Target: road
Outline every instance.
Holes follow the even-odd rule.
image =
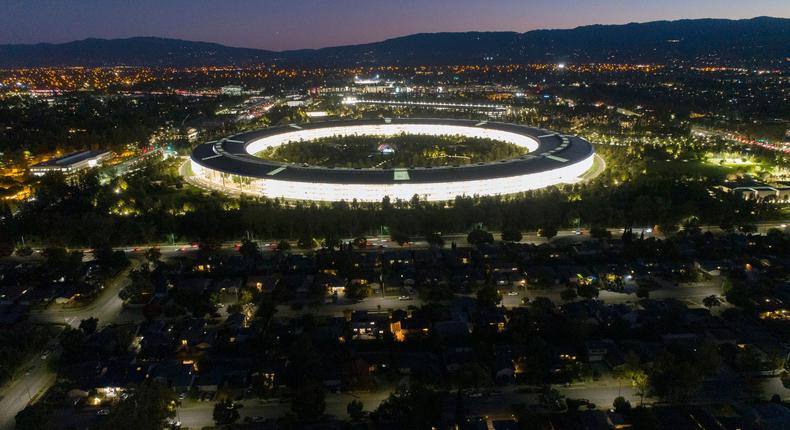
[[[132,245],[113,248],[116,250],[122,250],[131,255],[142,257],[142,253],[147,249],[154,246],[159,248],[163,258],[181,255],[192,252],[197,250],[197,243],[188,242],[170,243],[164,243]],[[361,250],[371,252],[383,249],[424,249],[429,247],[428,243],[421,237],[412,237],[410,241],[402,246],[385,236],[368,236],[368,247]],[[558,230],[557,235],[550,241],[582,241],[590,239],[588,228]],[[755,224],[758,234],[765,234],[771,229],[790,229],[790,220],[763,222]],[[447,234],[442,236],[447,249],[453,243],[461,247],[469,247],[465,234]],[[546,238],[538,236],[536,232],[525,232],[520,243],[527,244],[543,244],[549,242]],[[33,247],[34,254],[29,257],[10,256],[3,260],[19,262],[39,259],[44,247]],[[256,240],[263,251],[273,251],[280,239]],[[647,238],[655,236],[661,238],[660,234],[654,233],[652,228],[646,227],[642,228],[634,227],[631,231],[638,236],[642,234]],[[228,241],[220,244],[220,249],[225,252],[234,252],[241,241]],[[717,226],[701,226],[701,232],[721,233],[721,229]],[[608,228],[613,238],[619,238],[625,229],[619,228]],[[311,250],[298,248],[295,240],[289,240],[292,252],[306,252]],[[86,252],[85,260],[91,260],[90,248],[70,248],[70,250]],[[499,232],[491,232],[496,240],[500,240],[501,236]],[[344,243],[351,241],[355,238],[343,238]]]
[[[41,311],[31,311],[30,316],[31,321],[42,323],[65,324],[77,328],[81,320],[93,317],[98,318],[100,326],[117,323],[139,321],[141,317],[139,313],[124,311],[123,302],[119,296],[119,292],[130,283],[128,273],[140,265],[140,260],[132,258],[128,268],[123,271],[104,287],[105,288],[94,301],[86,305],[72,308],[54,304]]]
[[[396,296],[381,296],[377,293],[361,301],[349,301],[344,299],[341,292],[339,300],[335,303],[321,304],[316,307],[305,306],[296,311],[290,305],[281,305],[277,307],[277,317],[293,317],[308,313],[315,315],[330,316],[342,316],[346,310],[375,312],[380,311],[385,311],[412,306],[419,307],[426,303],[416,295],[407,300],[403,300]],[[674,298],[683,302],[692,307],[701,307],[704,298],[712,295],[721,296],[721,281],[717,279],[697,283],[676,285],[666,282],[660,287],[650,291],[650,298],[661,299]],[[524,298],[532,300],[538,297],[546,297],[557,304],[564,303],[560,296],[565,287],[557,286],[543,289],[524,289],[515,290],[513,295],[504,294],[502,298],[502,305],[508,308],[521,306]],[[601,290],[598,299],[608,304],[634,304],[640,300],[634,293],[621,293]],[[456,294],[449,306],[455,310],[460,310],[471,305],[475,296],[474,294]],[[724,301],[720,306],[723,310],[729,305]]]
[[[391,390],[380,390],[372,392],[350,393],[328,393],[325,398],[326,406],[325,413],[343,419],[348,419],[346,408],[349,402],[356,400],[362,401],[365,411],[371,411],[390,395]],[[214,425],[213,416],[214,402],[210,401],[199,402],[192,400],[184,400],[177,411],[177,419],[181,422],[183,427],[193,429]],[[246,417],[278,418],[290,411],[290,401],[286,399],[274,399],[266,401],[258,399],[254,400],[246,400],[239,402],[242,406],[239,410],[241,416],[240,423]]]
[[[4,430],[13,428],[15,415],[20,411],[25,408],[30,401],[36,399],[41,395],[55,382],[56,376],[54,372],[50,371],[45,360],[41,360],[40,355],[36,355],[29,360],[21,369],[29,369],[23,374],[10,382],[0,389],[0,429]]]
[[[128,272],[139,265],[139,260],[132,259],[130,267],[106,285],[105,289],[91,304],[74,308],[65,308],[54,304],[49,308],[39,311],[32,311],[29,316],[31,321],[48,324],[63,324],[77,328],[81,320],[93,317],[98,317],[100,326],[114,323],[138,320],[142,319],[139,315],[123,311],[122,302],[118,295],[119,291],[128,284]],[[21,369],[30,369],[0,389],[0,430],[12,429],[14,425],[14,417],[20,411],[31,401],[36,399],[45,392],[55,381],[57,375],[48,368],[47,361],[41,359],[42,351],[29,360]],[[51,349],[57,345],[57,339],[53,339],[46,347]]]

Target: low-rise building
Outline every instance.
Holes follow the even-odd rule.
[[[30,172],[36,176],[42,176],[48,173],[57,172],[67,175],[72,175],[86,169],[97,167],[105,160],[111,157],[112,153],[109,151],[90,151],[81,151],[72,153],[36,164],[30,167]]]

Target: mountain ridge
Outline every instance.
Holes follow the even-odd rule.
[[[417,33],[369,43],[321,48],[275,51],[252,48],[232,47],[216,43],[145,36],[120,39],[91,38],[63,43],[12,44],[0,45],[0,67],[85,66],[202,66],[273,64],[316,66],[389,65],[501,64],[567,61],[581,63],[601,62],[644,63],[666,63],[676,61],[730,65],[775,65],[787,67],[790,62],[790,18],[757,17],[748,19],[732,20],[708,18],[621,24],[596,24],[568,29],[541,29],[522,33],[506,31]]]

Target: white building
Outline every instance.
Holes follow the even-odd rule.
[[[72,153],[36,164],[30,167],[30,172],[36,176],[42,176],[48,173],[55,172],[59,172],[68,175],[74,174],[82,170],[93,168],[101,165],[101,162],[111,157],[112,153],[109,151],[83,151]]]

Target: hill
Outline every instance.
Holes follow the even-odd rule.
[[[423,33],[366,44],[276,52],[256,49],[228,47],[221,44],[146,37],[123,39],[89,39],[60,44],[0,45],[0,67],[62,66],[67,65],[96,66],[122,65],[137,66],[170,66],[280,64],[333,66],[395,64],[405,65],[428,64],[452,64],[566,62],[668,63],[678,61],[700,64],[744,65],[790,67],[790,19],[760,17],[742,20],[707,19],[651,22],[620,25],[594,25],[565,30],[537,30],[524,33],[496,32]]]

